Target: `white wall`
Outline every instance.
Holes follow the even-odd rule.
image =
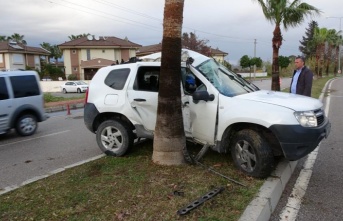
[[[40,85],[43,92],[61,92],[61,90],[60,86],[67,81],[40,81]],[[90,81],[84,80],[82,80],[88,84],[90,83]]]

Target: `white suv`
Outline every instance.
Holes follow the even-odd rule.
[[[320,141],[330,133],[330,123],[323,110],[323,104],[317,99],[286,93],[259,89],[218,63],[213,59],[189,50],[183,50],[182,59],[194,62],[188,66],[183,61],[181,71],[182,77],[181,88],[184,128],[188,140],[203,144],[220,153],[230,152],[236,166],[249,175],[256,177],[267,177],[274,168],[274,156],[283,156],[290,160],[296,160],[306,155],[316,148]],[[138,62],[101,68],[94,76],[89,86],[84,113],[85,126],[96,135],[97,142],[101,150],[108,155],[121,156],[132,146],[134,138],[153,138],[156,121],[158,92],[158,83],[160,68],[160,62]],[[160,57],[160,53],[146,57],[155,59]]]
[[[38,74],[34,71],[11,71],[9,72],[0,72],[0,134],[6,134],[10,129],[14,128],[19,135],[24,136],[28,136],[34,134],[38,127],[38,123],[47,119],[44,108],[44,101],[43,94],[40,87]]]

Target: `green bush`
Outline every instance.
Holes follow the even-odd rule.
[[[68,76],[68,80],[78,80],[77,76],[75,74],[71,74]]]

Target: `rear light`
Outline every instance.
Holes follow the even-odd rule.
[[[88,87],[86,91],[84,104],[85,106],[88,101],[88,97],[89,89]]]

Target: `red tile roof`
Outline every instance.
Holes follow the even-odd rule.
[[[101,47],[112,48],[110,47],[117,48],[138,48],[142,46],[125,39],[121,39],[116,37],[98,37],[97,40],[90,36],[88,37],[83,37],[72,40],[58,45],[61,49],[70,48],[88,48],[86,47],[92,48],[97,47]]]
[[[14,47],[9,44],[9,41],[2,41],[4,42],[0,42],[0,52],[7,53],[22,53],[31,54],[46,55],[44,56],[50,55],[50,52],[45,49],[37,47],[26,46],[26,45],[20,43],[16,43],[17,46],[20,46],[18,47]]]

